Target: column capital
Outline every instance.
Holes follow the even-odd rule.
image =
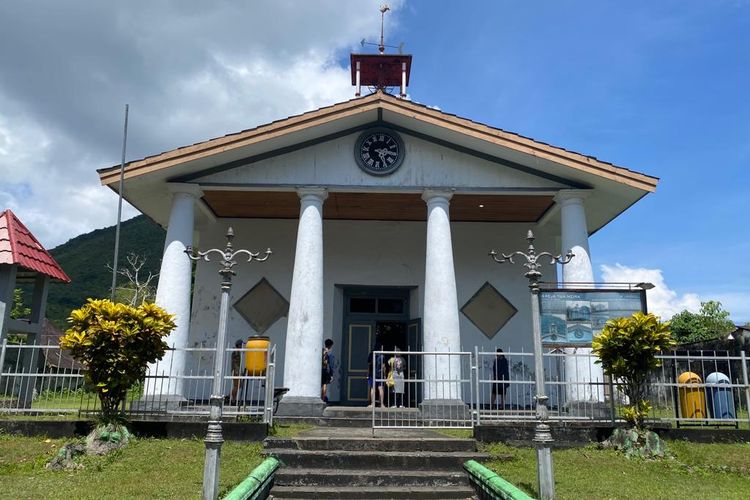
[[[429,205],[430,203],[439,202],[449,203],[454,193],[454,190],[448,189],[427,189],[423,191],[421,198]]]
[[[309,199],[314,198],[322,202],[328,197],[328,191],[326,188],[318,187],[298,187],[296,191],[301,200]]]
[[[168,191],[173,194],[186,194],[190,196],[195,199],[199,199],[203,196],[203,192],[201,188],[198,184],[188,183],[179,183],[170,182],[166,183]]]
[[[557,192],[557,193],[554,197],[554,201],[559,204],[564,205],[571,203],[581,203],[591,194],[591,190],[573,189],[564,189]]]

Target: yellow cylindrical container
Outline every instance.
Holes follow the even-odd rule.
[[[700,376],[692,372],[684,372],[678,378],[678,390],[680,409],[680,417],[691,419],[707,419],[706,400],[704,388],[699,385],[703,382]]]
[[[258,336],[260,337],[252,337],[247,341],[246,348],[249,349],[245,354],[245,368],[248,374],[252,376],[264,375],[266,371],[267,354],[270,343],[269,337]]]

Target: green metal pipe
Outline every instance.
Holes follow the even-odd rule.
[[[280,467],[280,462],[275,458],[269,457],[259,465],[238,485],[224,497],[224,500],[252,500],[266,498],[266,496],[261,496],[273,478],[275,471]]]
[[[476,483],[484,492],[492,498],[506,500],[533,500],[533,498],[494,472],[473,460],[469,460],[462,465],[469,475],[472,483]]]

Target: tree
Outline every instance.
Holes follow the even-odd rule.
[[[168,346],[163,339],[175,328],[174,317],[154,304],[144,303],[137,307],[124,304],[117,304],[107,300],[88,299],[87,304],[80,308],[72,311],[68,321],[71,326],[60,340],[61,348],[70,350],[72,356],[86,366],[85,379],[95,390],[100,400],[102,409],[101,420],[103,424],[115,424],[121,420],[117,409],[124,399],[128,389],[144,378],[148,363],[152,363],[162,358]]]
[[[602,331],[592,342],[592,351],[599,359],[595,362],[601,364],[606,374],[622,382],[624,392],[630,401],[623,413],[624,418],[638,430],[642,429],[645,418],[651,408],[647,400],[647,381],[651,372],[662,364],[655,355],[677,344],[672,340],[669,322],[660,322],[658,318],[652,314],[644,314],[639,312],[628,318],[618,318],[607,321]]]
[[[117,274],[119,274],[127,279],[127,283],[118,286],[115,291],[115,297],[118,302],[126,303],[132,306],[137,306],[144,302],[153,302],[157,291],[152,283],[159,275],[147,269],[143,270],[147,261],[146,257],[131,252],[126,257],[128,266],[118,269]],[[107,264],[107,267],[111,272],[113,267]]]
[[[670,322],[671,330],[674,338],[680,344],[712,340],[724,337],[729,333],[735,330],[735,325],[729,318],[730,313],[722,309],[720,302],[716,301],[701,302],[701,308],[699,313],[692,313],[686,310],[679,313],[672,318]]]
[[[13,291],[13,301],[10,316],[13,319],[21,319],[28,318],[31,313],[31,308],[27,306],[24,302],[23,294],[23,290],[19,288],[15,288]]]

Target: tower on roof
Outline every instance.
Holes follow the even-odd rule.
[[[397,47],[385,45],[384,40],[384,14],[391,9],[387,4],[383,4],[380,9],[381,15],[381,35],[379,44],[367,42],[363,39],[361,43],[363,47],[367,45],[377,45],[379,54],[358,54],[352,53],[350,57],[352,85],[356,87],[355,97],[361,96],[361,86],[366,86],[374,92],[379,91],[388,92],[389,88],[399,87],[399,95],[405,98],[410,74],[412,56],[401,52],[403,44]],[[399,49],[399,54],[385,54],[386,47]]]

